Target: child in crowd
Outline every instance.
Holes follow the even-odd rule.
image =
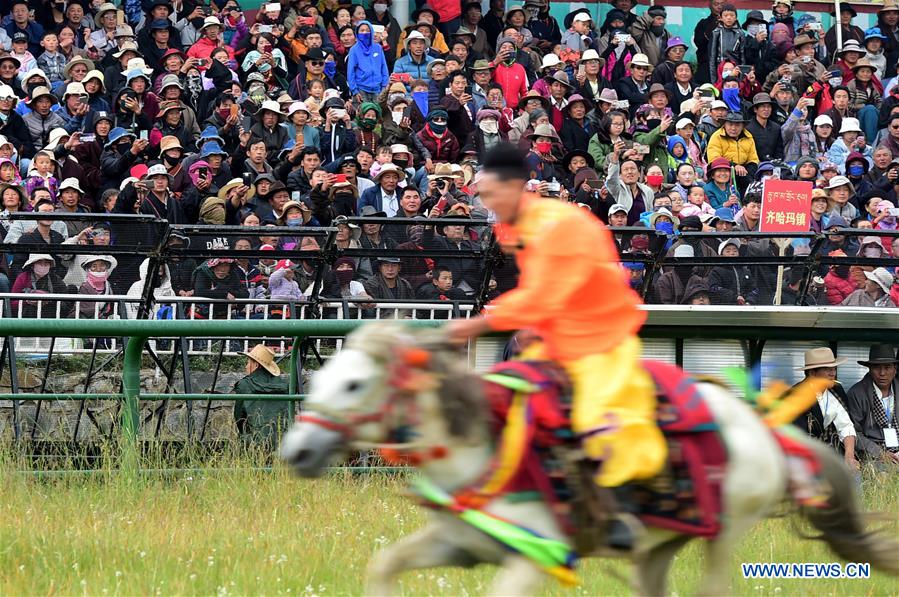
[[[42,187],[47,188],[51,195],[52,200],[55,204],[57,200],[58,180],[55,175],[56,161],[50,152],[46,151],[39,151],[35,156],[31,163],[25,185],[26,193],[30,195],[35,188]]]
[[[65,56],[58,52],[59,43],[57,34],[53,31],[46,31],[41,41],[41,46],[45,50],[37,59],[37,66],[42,69],[52,83],[56,83],[64,80],[64,70],[67,60]]]

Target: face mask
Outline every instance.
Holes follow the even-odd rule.
[[[300,217],[293,217],[286,220],[288,227],[298,227],[302,226],[302,218]]]
[[[46,264],[33,264],[33,271],[36,276],[40,278],[45,277],[49,272],[51,266]]]
[[[722,94],[723,100],[728,106],[730,110],[741,112],[741,103],[739,95],[739,89],[735,88],[725,88]]]
[[[405,169],[409,164],[408,160],[404,160],[394,159],[393,162],[396,166],[402,169]]]
[[[173,157],[167,154],[163,154],[163,159],[167,164],[174,165],[180,162],[182,158],[180,157]]]
[[[217,113],[221,119],[226,121],[230,116],[230,108],[220,108],[217,112]]]
[[[404,111],[400,111],[398,112],[393,112],[391,113],[392,119],[393,120],[395,124],[400,125],[400,124],[403,119],[404,115]]]
[[[544,154],[548,154],[551,150],[552,146],[551,142],[542,141],[535,143],[535,149],[539,152]]]
[[[324,74],[328,77],[333,77],[336,73],[336,63],[332,61],[326,61],[323,70]]]
[[[340,285],[343,286],[348,285],[352,281],[354,274],[353,270],[336,270],[334,273]]]
[[[334,196],[334,200],[338,202],[342,202],[351,201],[355,202],[355,198],[352,193],[336,193]]]
[[[357,34],[357,38],[360,43],[365,46],[370,46],[372,39],[372,34],[369,32],[361,32]]]
[[[836,275],[844,279],[848,277],[849,271],[849,266],[836,266],[835,271]]]
[[[498,134],[498,122],[494,120],[490,119],[485,119],[479,123],[479,127],[484,133],[489,134]]]
[[[664,32],[664,26],[654,26],[650,27],[651,31],[654,35],[659,36],[663,34]]]
[[[655,229],[662,232],[666,234],[673,234],[674,230],[673,228],[673,224],[669,222],[659,222],[655,224]]]
[[[856,164],[849,167],[848,170],[849,175],[853,177],[861,177],[864,173],[864,166]]]
[[[104,282],[107,280],[109,272],[107,271],[99,272],[87,271],[87,277],[97,282]]]
[[[380,15],[386,12],[388,8],[387,4],[380,3],[376,3],[372,5],[372,6],[375,13]]]
[[[869,247],[864,249],[863,253],[865,257],[872,258],[877,258],[881,257],[882,252],[879,248],[875,247]]]
[[[654,175],[646,175],[646,181],[648,185],[656,187],[661,185],[663,182],[663,176],[654,174]]]
[[[723,70],[722,73],[722,79],[725,79],[732,76],[733,72],[732,70]]]
[[[366,130],[372,130],[378,123],[377,119],[367,118],[363,118],[360,123],[361,127]]]
[[[437,124],[432,122],[428,124],[430,128],[433,133],[439,136],[443,134],[448,126],[445,123],[441,124]]]

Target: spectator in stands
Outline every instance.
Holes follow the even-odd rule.
[[[712,304],[731,305],[748,305],[757,304],[759,292],[753,281],[751,269],[747,266],[733,265],[721,265],[712,268],[709,278],[710,299]],[[734,259],[739,257],[741,243],[738,238],[730,238],[720,243],[718,253],[723,259]]]
[[[69,294],[75,292],[72,287],[64,283],[61,277],[54,271],[55,259],[50,254],[29,254],[16,278],[12,288],[12,293],[35,294]],[[31,300],[25,299],[21,311],[23,317],[35,317],[48,314],[55,316],[66,317],[71,313],[73,306],[70,302]],[[19,301],[12,301],[13,310],[19,309]]]
[[[881,463],[894,472],[899,462],[899,442],[897,438],[899,423],[897,412],[899,405],[899,382],[896,378],[897,361],[895,347],[887,345],[871,345],[868,359],[858,363],[868,368],[868,373],[848,391],[848,412],[857,433],[856,454],[869,462]]]
[[[221,300],[227,299],[232,301],[239,298],[248,298],[248,291],[245,285],[240,280],[234,266],[234,259],[228,258],[212,258],[196,269],[195,276],[195,296],[199,298],[217,299]],[[227,318],[229,309],[228,304],[214,303],[208,317],[220,319]],[[202,304],[197,307],[201,313],[207,310],[207,306]]]
[[[322,292],[323,296],[328,298],[347,299],[351,299],[359,301],[371,300],[372,297],[367,294],[363,284],[355,280],[356,270],[356,263],[352,258],[346,257],[340,257],[334,261],[332,270],[333,276],[333,284],[326,284]]]
[[[379,212],[384,212],[387,217],[395,217],[399,211],[399,202],[397,189],[399,182],[405,179],[405,173],[392,163],[385,164],[375,177],[376,186],[370,188],[361,195],[357,207],[357,212],[361,213],[365,206],[370,206]]]
[[[846,409],[849,399],[840,382],[836,380],[837,368],[848,360],[844,358],[836,358],[829,347],[813,348],[805,352],[804,366],[797,369],[804,372],[806,378],[824,378],[834,383],[831,387],[818,394],[814,405],[795,419],[794,424],[811,436],[829,445],[843,454],[844,461],[851,470],[859,470],[859,465],[855,451],[857,433]]]
[[[94,256],[85,256],[80,259],[80,264],[85,273],[85,282],[78,288],[78,294],[91,296],[110,295],[115,294],[109,280],[116,267],[117,263],[116,258],[106,255],[98,255]],[[80,301],[80,314],[82,318],[90,318],[105,319],[114,313],[114,304],[109,302]]]
[[[249,401],[237,400],[234,404],[234,416],[238,431],[244,441],[250,442],[269,452],[275,448],[280,437],[292,422],[293,406],[290,401]],[[289,384],[276,362],[272,350],[263,344],[257,344],[247,353],[240,353],[247,357],[246,376],[236,382],[232,393],[242,395],[281,395],[289,393]]]
[[[844,299],[840,304],[847,306],[882,307],[897,307],[889,294],[894,281],[894,276],[884,268],[877,268],[870,272],[863,272],[867,280],[863,288],[857,289]]]
[[[365,281],[363,285],[367,294],[374,299],[389,302],[400,302],[414,299],[415,295],[409,282],[400,276],[401,262],[400,258],[383,256],[377,259],[378,271],[374,276]]]
[[[466,237],[467,226],[461,225],[438,225],[435,235],[434,227],[430,226],[426,227],[423,237],[424,248],[431,250],[469,252],[473,253],[480,250],[480,245]],[[481,288],[481,265],[479,261],[468,256],[441,258],[436,260],[436,265],[442,265],[453,271],[453,278],[457,283],[457,287],[468,296],[471,296]],[[457,204],[444,215],[448,218],[468,218],[465,204]],[[428,217],[436,217],[436,211],[432,210]]]
[[[441,301],[446,301],[465,300],[465,296],[458,289],[454,288],[453,283],[452,271],[445,267],[437,266],[431,272],[431,279],[429,284],[424,284],[416,291],[416,298],[424,300]]]

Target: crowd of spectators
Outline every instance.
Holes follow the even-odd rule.
[[[301,231],[309,227],[336,227],[336,250],[369,249],[374,256],[340,256],[325,270],[320,296],[358,300],[477,300],[505,291],[514,283],[514,264],[499,264],[499,274],[474,257],[488,246],[491,215],[478,200],[477,171],[484,153],[506,141],[521,148],[530,190],[548,199],[575,202],[612,227],[643,227],[668,234],[668,256],[687,260],[656,272],[637,259],[627,264],[634,287],[648,288],[647,301],[660,303],[894,305],[899,301],[894,268],[859,265],[786,269],[779,294],[776,267],[730,265],[690,267],[689,257],[777,256],[777,246],[768,239],[717,237],[723,230],[758,231],[762,181],[769,177],[810,181],[816,188],[808,218],[810,232],[828,233],[818,251],[833,257],[899,257],[899,241],[888,235],[839,234],[842,228],[896,230],[899,181],[899,3],[887,0],[878,13],[878,26],[864,31],[852,25],[855,9],[841,6],[842,47],[837,47],[835,29],[824,31],[817,14],[795,12],[790,0],[776,0],[770,18],[754,10],[740,23],[735,6],[715,0],[695,31],[696,63],[683,60],[690,42],[668,31],[664,6],[637,7],[629,0],[572,11],[558,21],[546,0],[526,0],[524,5],[434,0],[413,10],[410,24],[401,29],[385,0],[364,6],[339,0],[268,2],[251,17],[236,0],[124,0],[122,4],[11,0],[0,17],[0,212],[97,214],[96,220],[2,220],[7,259],[0,260],[0,291],[138,295],[148,277],[148,261],[83,254],[54,245],[114,245],[132,232],[102,214],[141,214],[180,225],[244,226],[248,232],[169,237],[171,247],[191,243],[221,254],[211,260],[170,260],[158,272],[155,296],[301,300],[312,292],[317,272],[311,260],[283,258],[283,251],[315,251],[322,243]],[[649,234],[615,233],[623,256],[649,255]],[[240,250],[278,251],[278,259],[244,259]],[[258,232],[267,226],[298,228],[296,236]],[[473,220],[469,227],[434,221],[446,216]],[[46,245],[46,251],[14,252],[14,244]],[[790,255],[811,251],[808,241],[794,241]],[[391,256],[394,251],[420,251],[421,257]],[[357,224],[359,216],[384,220]]]

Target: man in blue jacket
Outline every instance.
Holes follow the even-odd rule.
[[[417,31],[411,31],[404,42],[406,53],[395,62],[393,70],[393,75],[409,74],[413,80],[418,79],[430,82],[427,65],[435,59],[428,54],[429,42],[425,36]],[[393,79],[400,80],[394,76]]]
[[[351,93],[358,102],[377,102],[377,96],[383,88],[387,86],[389,74],[382,46],[373,39],[373,27],[369,21],[360,21],[355,28],[357,42],[349,50],[347,65],[347,78]]]
[[[375,179],[377,185],[366,190],[359,198],[357,208],[357,213],[362,213],[362,209],[366,206],[373,206],[375,210],[385,212],[387,217],[393,217],[399,212],[399,196],[397,190],[399,182],[405,178],[405,173],[391,162],[383,165]]]

